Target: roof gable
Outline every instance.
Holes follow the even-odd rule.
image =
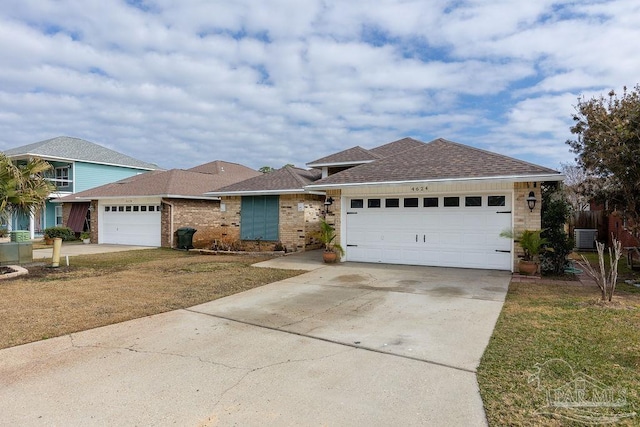
[[[280,169],[267,173],[227,186],[220,188],[215,191],[209,191],[213,195],[224,193],[248,193],[271,192],[304,192],[304,187],[319,179],[321,174],[319,171],[298,168],[287,165]]]
[[[312,186],[413,181],[487,178],[496,177],[529,176],[555,174],[560,175],[557,171],[513,158],[457,143],[445,140],[440,138],[425,144],[421,143],[413,148],[371,163],[360,165],[335,174],[316,182]]]
[[[85,140],[78,138],[63,136],[58,137],[34,143],[7,150],[3,153],[9,157],[30,156],[36,156],[46,158],[53,158],[74,161],[82,161],[92,163],[96,163],[148,170],[155,170],[160,168],[157,165],[145,162]]]
[[[380,158],[391,156],[405,151],[411,149],[424,145],[425,143],[409,137],[406,137],[371,149],[369,150]]]
[[[397,154],[424,144],[423,142],[408,137],[385,144],[368,150],[359,146],[356,146],[307,163],[308,167],[335,166],[341,165],[344,166],[356,165],[365,163],[369,163],[382,158]]]
[[[262,173],[243,165],[219,160],[196,166],[186,171],[217,175],[220,183],[220,187],[248,179],[254,177],[262,175]]]
[[[365,163],[379,159],[381,157],[359,146],[356,146],[337,153],[332,154],[308,163],[307,166],[311,167],[315,167],[331,165],[349,165]]]

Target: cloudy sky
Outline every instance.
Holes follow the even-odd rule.
[[[427,141],[440,137],[556,168],[573,157],[565,143],[578,95],[590,97],[640,83],[640,3],[636,0],[605,1],[495,0],[377,0],[373,1],[295,0],[1,0],[0,11],[0,150],[63,135],[86,139],[166,168],[186,168],[217,159],[242,163],[255,168],[292,163],[299,166],[331,153],[357,145],[369,148],[407,136]]]

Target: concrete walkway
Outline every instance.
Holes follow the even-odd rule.
[[[5,425],[299,425],[435,425],[484,426],[486,421],[474,371],[486,346],[503,303],[511,274],[505,272],[347,263],[317,268],[305,274],[184,310],[179,310],[0,351],[0,424]],[[285,256],[270,263],[314,263],[312,257],[305,260]]]

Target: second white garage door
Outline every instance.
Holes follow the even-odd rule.
[[[161,216],[160,205],[152,204],[115,204],[101,206],[101,215],[99,227],[100,233],[100,243],[131,245],[148,246],[158,247],[161,246]]]
[[[435,266],[512,270],[511,241],[499,236],[500,232],[512,227],[511,200],[510,194],[455,195],[420,197],[409,195],[405,197],[374,197],[352,198],[347,200],[346,225],[346,260],[352,261]]]

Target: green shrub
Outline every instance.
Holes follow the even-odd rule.
[[[63,241],[67,241],[76,240],[75,232],[71,229],[67,227],[58,226],[56,227],[50,227],[45,229],[44,232],[45,237],[52,238],[50,239],[57,238],[62,238]]]
[[[544,230],[541,235],[546,241],[548,250],[541,255],[541,270],[543,275],[562,275],[567,265],[567,257],[572,251],[574,244],[573,240],[565,231],[565,225],[568,221],[571,213],[571,206],[567,200],[563,192],[560,183],[547,183],[542,186],[542,226]]]

